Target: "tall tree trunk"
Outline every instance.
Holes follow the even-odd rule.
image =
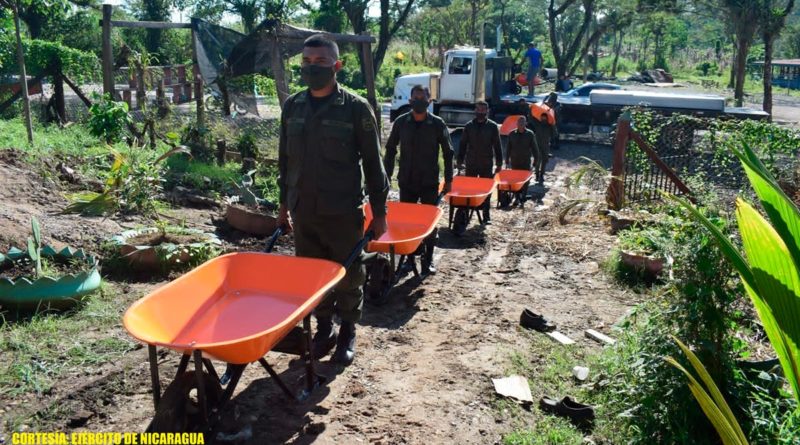
[[[763,35],[764,46],[765,56],[764,54],[763,77],[763,87],[764,91],[762,109],[768,113],[768,121],[772,122],[772,56],[774,44],[774,37],[771,33],[765,32]]]
[[[751,43],[748,39],[741,38],[737,38],[737,53],[735,70],[736,69],[734,96],[735,103],[737,107],[741,107],[743,105],[744,91],[744,85],[746,77],[746,70],[747,56],[749,52],[749,48]]]
[[[618,65],[618,62],[624,37],[624,31],[619,31],[618,35],[618,39],[614,48],[614,57],[612,65],[611,78],[616,77]]]
[[[32,145],[33,141],[32,123],[28,90],[26,67],[20,29],[19,10],[19,5],[17,1],[13,2],[13,18],[15,29],[15,33],[17,48],[17,59],[20,71],[20,84],[23,101],[25,124],[28,142]]]
[[[736,62],[737,60],[737,46],[734,39],[732,54],[732,60],[730,70],[730,74],[728,86],[729,89],[734,89],[735,85]]]

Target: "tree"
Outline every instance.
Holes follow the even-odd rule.
[[[775,40],[786,25],[786,18],[792,10],[794,6],[794,0],[760,0],[764,3],[761,9],[761,34],[765,49],[765,53],[763,69],[763,85],[764,89],[763,106],[763,110],[769,114],[769,118],[771,121],[772,109],[772,58]]]
[[[594,8],[596,0],[565,0],[560,6],[556,6],[555,0],[548,0],[547,17],[549,28],[549,36],[552,50],[559,76],[566,74],[568,70],[572,71],[573,66],[595,12]],[[570,8],[577,5],[581,6],[578,8]]]
[[[415,0],[407,0],[403,3],[399,0],[380,0],[380,16],[378,20],[379,31],[378,44],[373,54],[373,72],[378,72],[382,64],[389,45],[392,39],[405,24],[415,4]],[[341,5],[352,27],[355,34],[360,34],[367,30],[367,13],[369,5],[369,0],[340,0]],[[365,61],[363,55],[359,51],[359,60],[361,67],[362,73],[366,78]]]
[[[344,28],[346,17],[343,11],[339,0],[321,0],[318,8],[307,8],[311,14],[313,28],[335,33],[341,33]]]
[[[744,86],[746,70],[747,58],[757,30],[760,16],[760,1],[756,0],[712,0],[712,4],[705,4],[713,9],[720,8],[725,12],[732,29],[735,39],[734,90],[734,98],[737,106],[742,106],[744,95]]]

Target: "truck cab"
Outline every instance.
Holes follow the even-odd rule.
[[[476,83],[478,79],[478,60],[479,48],[471,47],[464,47],[445,51],[441,73],[426,73],[401,76],[396,79],[389,119],[393,120],[410,109],[409,102],[411,88],[415,85],[420,84],[429,88],[433,102],[431,112],[442,117],[449,126],[460,127],[466,124],[473,116],[474,103],[476,102]],[[498,102],[505,89],[506,84],[512,76],[511,69],[512,63],[509,58],[499,56],[495,49],[484,49],[485,63],[486,68],[484,79],[485,100],[491,103]]]

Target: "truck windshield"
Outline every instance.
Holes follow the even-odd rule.
[[[448,71],[449,74],[471,74],[472,64],[472,58],[466,57],[453,57],[450,63]]]

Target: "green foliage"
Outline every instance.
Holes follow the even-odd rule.
[[[719,68],[715,62],[705,61],[697,64],[696,69],[702,76],[707,76],[710,74],[717,75],[719,71]]]
[[[87,77],[97,76],[99,71],[99,64],[94,54],[67,47],[61,43],[49,41],[23,39],[23,49],[25,53],[27,75],[35,76],[41,74],[50,74],[60,72],[65,74],[73,80],[78,82]],[[0,74],[17,74],[19,70],[16,54],[16,43],[11,34],[0,34]]]
[[[149,151],[131,151],[127,155],[118,152],[114,152],[114,160],[106,176],[105,187],[103,193],[91,192],[74,193],[70,198],[72,203],[64,209],[64,213],[79,213],[85,215],[107,215],[119,212],[126,213],[136,213],[146,216],[154,217],[163,206],[157,199],[163,189],[163,167],[160,162],[176,154],[187,154],[186,150],[182,148],[177,148],[169,151],[157,158]]]
[[[241,154],[243,160],[246,158],[256,159],[258,156],[258,150],[257,139],[255,133],[251,131],[244,131],[239,137],[237,141],[236,147],[237,151]]]
[[[738,421],[716,385],[706,369],[694,353],[684,344],[677,339],[673,337],[683,353],[687,357],[695,372],[701,378],[702,384],[687,370],[672,357],[665,357],[666,361],[686,375],[689,381],[689,387],[693,395],[698,402],[706,416],[711,422],[725,445],[746,445],[748,442]]]
[[[227,191],[240,177],[240,166],[235,163],[228,163],[223,166],[218,166],[213,163],[206,163],[187,156],[176,156],[167,160],[166,188],[170,189],[178,185],[193,189],[201,193],[214,194]]]
[[[779,359],[787,380],[792,387],[795,397],[800,401],[800,325],[797,321],[800,314],[800,276],[797,269],[800,262],[800,211],[786,195],[765,166],[747,144],[743,144],[744,150],[734,152],[742,163],[749,179],[769,219],[764,218],[759,212],[741,198],[737,199],[737,217],[747,260],[725,235],[720,232],[687,203],[682,202],[712,234],[738,272],[762,322],[765,331]]]
[[[128,113],[129,109],[127,103],[122,101],[117,102],[112,99],[109,94],[105,94],[101,97],[95,93],[94,101],[89,110],[90,115],[87,124],[91,134],[98,137],[102,137],[108,144],[120,141],[128,125],[131,121],[130,117]]]

